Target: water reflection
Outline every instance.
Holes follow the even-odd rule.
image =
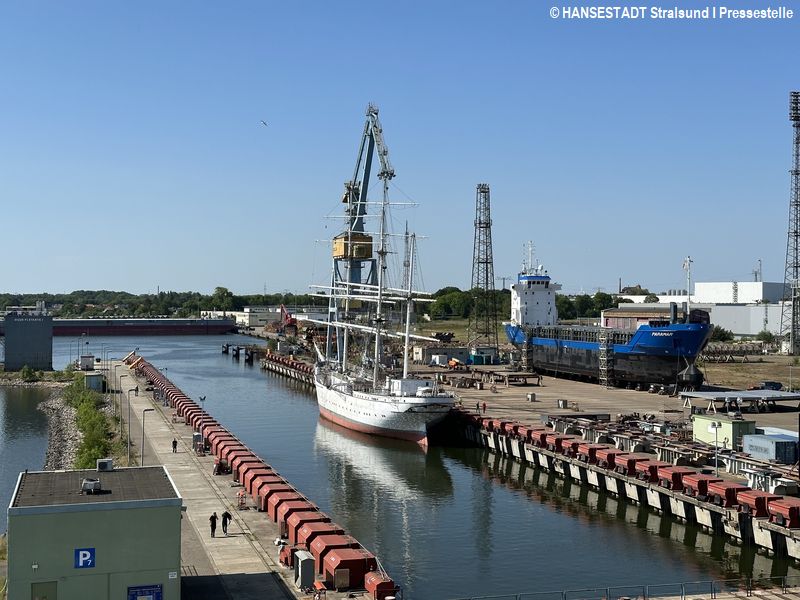
[[[482,451],[480,471],[483,476],[508,488],[521,492],[554,512],[565,513],[588,525],[597,524],[612,528],[621,527],[635,529],[670,542],[663,547],[676,561],[684,560],[687,551],[708,570],[718,572],[713,576],[718,579],[737,579],[743,577],[800,577],[800,567],[793,561],[785,557],[776,557],[757,552],[754,546],[741,546],[722,536],[714,536],[695,524],[684,523],[670,516],[662,516],[646,506],[634,504],[609,494],[558,476],[552,472],[544,471],[505,457]]]
[[[425,451],[416,443],[373,436],[354,431],[320,418],[316,427],[314,441],[315,449],[327,456],[332,467],[331,473],[347,470],[351,476],[369,480],[376,492],[399,501],[417,501],[420,497],[441,498],[450,496],[453,492],[452,480],[443,462],[439,450]]]
[[[38,470],[43,467],[48,437],[48,424],[46,416],[36,408],[40,403],[49,397],[51,390],[38,388],[10,387],[0,387],[0,501],[3,507],[8,507],[19,473],[25,469]],[[0,532],[5,531],[7,520],[7,512],[3,509],[0,515]]]

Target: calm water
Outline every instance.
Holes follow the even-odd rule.
[[[205,408],[378,556],[389,573],[405,587],[406,598],[427,600],[531,591],[678,582],[736,577],[743,572],[769,575],[798,574],[796,567],[721,542],[702,532],[534,470],[475,449],[432,448],[425,454],[414,445],[361,436],[319,420],[315,400],[308,388],[236,362],[219,351],[223,341],[236,341],[236,337],[111,338],[90,340],[89,349],[98,354],[102,343],[118,358],[134,347],[194,399],[206,395]],[[32,397],[20,408],[7,392],[0,422],[3,426],[3,493],[9,497],[19,468],[41,466],[44,453],[45,418],[34,411]],[[76,351],[77,342],[56,337],[54,364],[62,367]],[[8,431],[15,431],[14,452],[10,453]]]

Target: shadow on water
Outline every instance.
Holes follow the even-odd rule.
[[[46,415],[37,409],[38,405],[49,397],[51,393],[50,389],[14,387],[0,387],[0,463],[0,485],[3,491],[0,497],[3,507],[7,507],[13,493],[19,473],[25,469],[39,470],[43,467],[48,437],[48,423]],[[0,515],[0,533],[6,529],[7,515],[4,509]]]
[[[724,536],[714,536],[695,524],[686,523],[669,516],[663,516],[646,506],[635,504],[557,475],[481,449],[447,449],[446,455],[460,462],[487,479],[525,496],[551,511],[566,514],[585,524],[634,531],[670,541],[663,547],[678,560],[683,560],[687,552],[708,569],[714,571],[716,579],[736,579],[744,577],[763,578],[767,577],[800,576],[800,567],[789,558],[769,556],[756,551],[755,546],[736,545]]]

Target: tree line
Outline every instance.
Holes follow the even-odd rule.
[[[444,287],[433,294],[435,300],[429,307],[428,312],[432,319],[457,318],[468,318],[473,315],[474,306],[483,307],[491,304],[482,299],[477,302],[475,297],[485,293],[481,290],[471,290],[463,291],[455,287]],[[622,299],[604,292],[598,292],[592,296],[585,294],[570,297],[557,293],[555,299],[560,320],[570,320],[580,318],[598,318],[603,310],[614,307],[620,303],[630,303],[630,300]],[[511,297],[510,290],[494,290],[494,304],[499,318],[508,318],[511,310]]]
[[[327,305],[326,299],[305,294],[279,293],[271,294],[237,295],[224,287],[217,287],[211,295],[190,291],[186,292],[162,291],[156,294],[133,294],[123,291],[91,290],[79,290],[64,294],[18,294],[0,293],[0,312],[12,306],[30,306],[43,300],[54,317],[86,317],[119,316],[149,317],[162,316],[185,317],[198,316],[201,311],[212,310],[235,311],[242,310],[244,306],[285,304],[289,307],[296,305]]]

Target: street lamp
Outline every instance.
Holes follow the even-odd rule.
[[[714,429],[715,437],[715,476],[719,476],[718,467],[718,430],[722,427],[722,423],[718,421],[713,422],[708,426]]]
[[[121,365],[114,365],[113,368],[114,377],[113,378],[113,383],[114,385],[113,387],[115,394],[117,389],[117,384],[116,371]]]
[[[127,389],[128,411],[128,416],[127,425],[128,429],[127,444],[127,463],[130,467],[131,443],[131,407],[130,394],[133,389]],[[121,425],[122,419],[120,419],[120,432],[121,430]]]
[[[141,457],[140,466],[144,466],[144,458],[145,450],[144,452],[145,436],[144,438],[145,432],[145,413],[150,412],[156,410],[152,408],[145,408],[142,412],[142,436],[141,453]]]

